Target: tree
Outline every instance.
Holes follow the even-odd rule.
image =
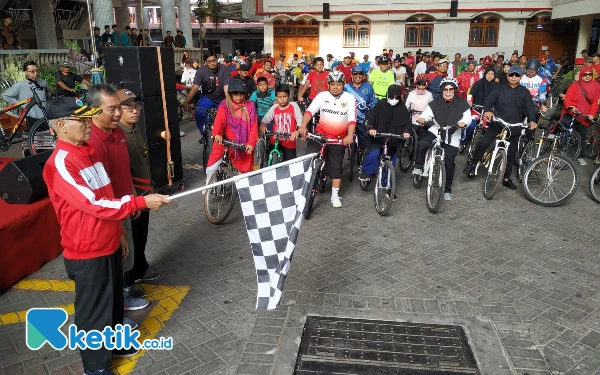
[[[200,37],[201,59],[201,64],[203,64],[204,58],[203,42],[203,38],[202,31],[203,25],[206,21],[207,17],[210,18],[215,28],[218,28],[220,23],[224,23],[223,13],[222,15],[221,6],[219,0],[197,0],[197,6],[194,10],[195,17],[197,18],[200,24]]]

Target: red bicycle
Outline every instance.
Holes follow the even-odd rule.
[[[326,170],[326,165],[327,144],[342,144],[343,140],[332,138],[331,139],[319,134],[306,133],[307,138],[315,141],[321,143],[321,148],[318,154],[313,161],[313,172],[309,184],[311,190],[310,191],[303,214],[305,219],[309,219],[312,212],[312,208],[315,198],[317,192],[322,193],[324,192],[327,177],[325,172]]]

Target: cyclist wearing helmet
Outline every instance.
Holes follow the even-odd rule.
[[[548,60],[546,56],[542,54],[539,58],[540,63],[540,67],[538,71],[538,75],[539,75],[544,78],[546,78],[550,83],[552,80],[552,73],[551,68],[548,64]]]
[[[342,72],[333,70],[328,74],[327,79],[329,90],[318,94],[306,110],[302,120],[302,124],[298,130],[300,135],[304,136],[308,133],[307,126],[315,113],[320,112],[320,117],[316,132],[324,135],[328,138],[343,138],[343,145],[337,144],[327,145],[327,156],[326,163],[327,175],[332,179],[332,193],[331,202],[334,208],[342,207],[339,195],[339,190],[341,183],[342,167],[345,151],[345,146],[353,143],[353,135],[356,124],[356,102],[353,95],[343,90],[346,80]],[[321,146],[318,142],[309,141],[307,148],[307,153],[318,152]]]
[[[508,84],[500,84],[498,88],[492,91],[484,100],[484,116],[489,119],[493,117],[495,112],[496,116],[511,124],[516,124],[522,122],[525,115],[529,120],[529,124],[532,129],[536,128],[538,124],[534,121],[536,114],[536,109],[529,93],[524,87],[519,84],[521,77],[524,73],[520,66],[511,66],[508,72]],[[488,124],[488,129],[483,135],[474,153],[472,163],[467,165],[462,172],[469,176],[473,171],[478,162],[482,160],[483,155],[495,138],[504,129],[499,125],[493,122]],[[519,127],[517,131],[512,131],[509,140],[510,143],[507,154],[508,160],[505,171],[503,185],[515,191],[518,187],[512,182],[511,177],[513,165],[516,165],[515,155],[521,130]]]
[[[369,77],[369,84],[371,84],[378,99],[386,98],[387,94],[387,90],[389,86],[395,83],[395,76],[393,72],[389,70],[390,66],[389,67],[390,60],[386,55],[382,55],[378,61],[379,66],[379,70],[373,70]]]
[[[430,91],[427,90],[429,79],[428,75],[424,74],[419,74],[415,80],[415,90],[411,91],[407,96],[405,104],[407,109],[418,111],[422,113],[427,107],[432,100],[433,102],[433,96]],[[416,124],[416,122],[420,114],[421,113],[413,113],[412,118],[412,122]]]
[[[206,59],[206,64],[198,69],[195,75],[192,87],[188,92],[186,99],[182,104],[185,110],[189,109],[189,103],[194,100],[196,94],[202,85],[202,98],[198,101],[195,113],[195,117],[196,123],[201,135],[204,133],[204,125],[208,117],[208,110],[218,106],[221,101],[225,98],[231,76],[228,68],[222,64],[218,64],[216,55],[210,52]]]
[[[367,144],[367,130],[365,126],[365,118],[370,109],[374,107],[378,100],[371,85],[363,81],[365,73],[361,65],[355,65],[352,69],[352,83],[344,85],[344,91],[345,91],[353,95],[357,104],[356,117],[357,126],[356,131],[358,136],[360,148],[364,150]]]
[[[218,168],[225,152],[227,151],[234,166],[242,173],[252,172],[254,163],[253,153],[258,137],[257,113],[254,103],[246,99],[247,95],[247,88],[243,80],[238,77],[233,77],[229,84],[229,90],[225,100],[220,103],[214,121],[212,133],[214,140],[213,148],[208,161],[206,171],[206,184]],[[237,143],[246,145],[246,152],[229,149],[222,145],[223,138]]]
[[[422,171],[428,149],[438,134],[438,130],[440,126],[445,126],[456,125],[460,128],[464,128],[471,120],[471,113],[469,104],[466,100],[455,95],[458,89],[458,83],[454,78],[446,77],[440,82],[440,89],[442,93],[442,97],[431,102],[426,109],[419,117],[418,122],[423,123],[427,120],[433,119],[434,123],[430,128],[426,135],[420,138],[417,147],[415,165],[413,170],[413,174],[422,175]],[[455,165],[455,159],[457,155],[461,137],[461,131],[457,129],[453,129],[448,131],[444,140],[446,181],[444,200],[452,200],[451,189],[453,180]]]
[[[541,65],[539,60],[536,58],[532,58],[527,61],[525,74],[521,78],[520,84],[528,89],[535,104],[539,107],[539,111],[544,112],[547,110],[546,104],[546,96],[549,85],[549,81],[538,74]]]
[[[482,65],[478,67],[477,66],[476,72],[478,73],[479,77],[479,79],[483,78],[484,75],[487,68],[491,67],[493,65],[493,61],[491,57],[490,56],[486,56],[483,60]]]

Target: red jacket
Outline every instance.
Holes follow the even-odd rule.
[[[64,249],[63,256],[68,259],[89,259],[109,255],[113,253],[119,248],[122,231],[120,221],[132,215],[138,210],[146,208],[144,197],[125,196],[119,199],[115,198],[112,185],[102,163],[96,158],[93,146],[88,145],[76,146],[59,140],[55,149],[44,167],[43,177],[47,185],[50,199],[55,209],[61,229],[62,245]]]

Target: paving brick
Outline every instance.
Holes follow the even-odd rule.
[[[595,331],[590,331],[586,336],[581,339],[581,343],[590,347],[594,349],[598,349],[600,346],[600,333],[599,333]]]

